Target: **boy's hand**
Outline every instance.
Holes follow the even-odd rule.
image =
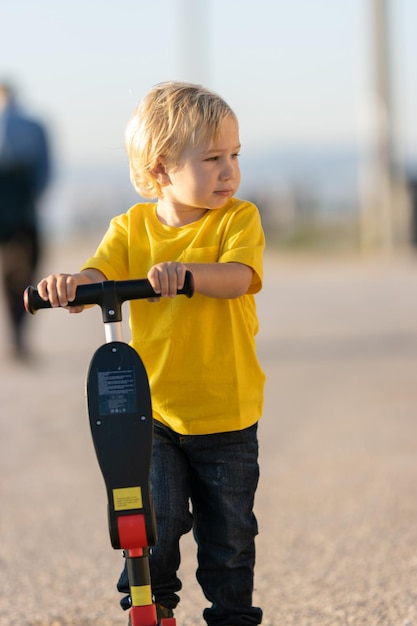
[[[168,297],[172,298],[176,296],[178,290],[183,288],[184,284],[187,267],[186,265],[178,262],[164,262],[153,266],[149,271],[147,277],[154,291],[162,297]],[[149,298],[148,301],[153,302],[158,301],[160,298]]]
[[[37,286],[38,292],[41,298],[46,301],[49,300],[53,308],[54,307],[66,307],[72,313],[80,313],[84,308],[84,306],[71,306],[71,301],[75,298],[77,285],[80,283],[79,274],[51,274],[39,282]]]

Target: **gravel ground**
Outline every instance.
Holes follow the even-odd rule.
[[[255,602],[264,608],[264,626],[417,625],[417,416],[417,261],[410,257],[393,261],[323,260],[293,260],[276,256],[267,258],[265,287],[257,302],[262,326],[258,344],[260,357],[268,377],[264,418],[260,427],[262,477],[255,507],[260,527]],[[31,364],[21,365],[7,358],[7,329],[4,322],[0,327],[4,355],[0,363],[0,493],[1,497],[0,528],[2,543],[0,554],[0,626],[125,626],[127,617],[119,608],[115,584],[123,559],[110,545],[107,528],[105,491],[93,451],[85,409],[84,380],[90,357],[104,337],[99,309],[93,309],[80,316],[70,316],[64,311],[43,311],[31,319],[31,341],[36,358]],[[194,578],[195,554],[192,538],[185,537],[181,575],[185,586],[177,616],[178,626],[202,626],[201,612],[206,603]],[[75,270],[86,255],[86,245],[71,250],[67,245],[49,252],[48,270]]]

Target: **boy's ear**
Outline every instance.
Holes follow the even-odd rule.
[[[166,185],[170,183],[170,179],[165,167],[165,166],[162,161],[158,161],[156,167],[152,170],[152,174],[158,182],[162,185]]]

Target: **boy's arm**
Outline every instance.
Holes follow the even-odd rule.
[[[253,275],[253,269],[244,264],[235,262],[228,263],[212,263],[208,264],[200,263],[193,263],[187,264],[187,268],[192,272],[194,279],[195,292],[209,297],[229,299],[237,298],[247,293],[252,281]]]
[[[239,262],[221,263],[186,263],[170,262],[158,264],[152,267],[148,274],[148,278],[154,290],[163,297],[174,297],[179,289],[183,288],[186,269],[193,273],[195,292],[209,297],[227,299],[237,298],[247,293],[253,279],[253,268]]]

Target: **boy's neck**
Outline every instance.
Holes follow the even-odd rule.
[[[159,200],[157,205],[156,212],[158,218],[161,223],[168,226],[177,227],[181,227],[197,221],[207,213],[208,209],[194,207],[174,206],[167,204],[162,200]]]

